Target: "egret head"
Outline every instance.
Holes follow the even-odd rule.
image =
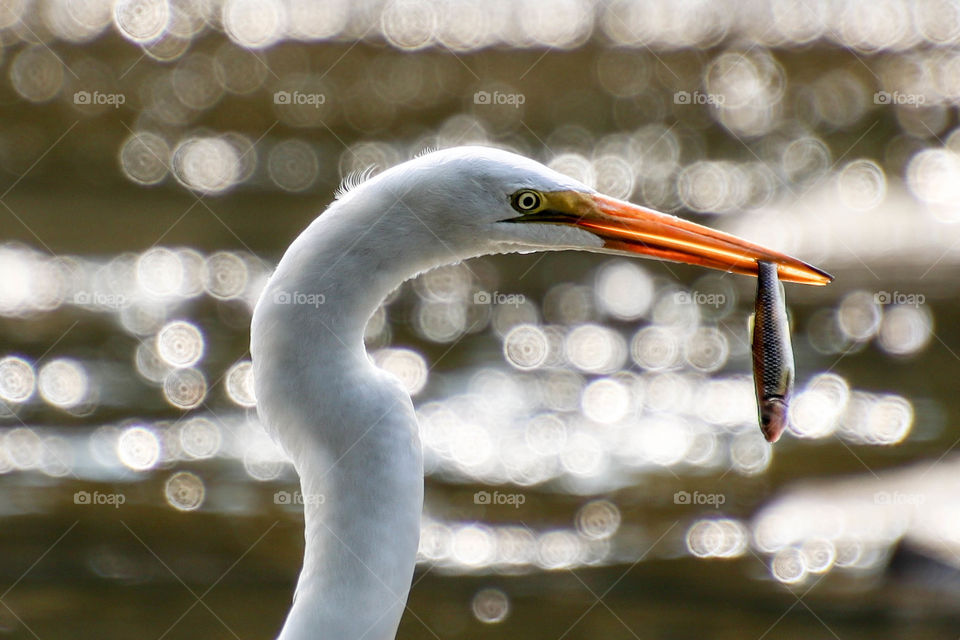
[[[356,190],[386,194],[390,206],[401,206],[436,235],[436,239],[466,253],[484,253],[570,249],[633,255],[704,266],[727,271],[756,275],[758,259],[777,264],[780,280],[819,285],[830,283],[831,276],[796,259],[727,234],[682,219],[600,194],[590,187],[534,161],[506,151],[484,147],[458,147],[430,153],[380,174]]]

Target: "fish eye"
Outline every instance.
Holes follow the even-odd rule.
[[[513,195],[512,202],[513,208],[522,213],[534,211],[541,206],[542,198],[540,194],[531,190],[522,190]]]

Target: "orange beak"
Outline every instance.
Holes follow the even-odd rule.
[[[831,282],[833,278],[827,273],[800,260],[744,240],[736,236],[650,209],[602,195],[566,191],[545,194],[545,208],[511,220],[517,222],[543,222],[572,225],[588,231],[602,239],[606,250],[648,256],[663,260],[698,265],[721,270],[756,276],[758,260],[777,264],[779,278],[783,281],[822,286]]]

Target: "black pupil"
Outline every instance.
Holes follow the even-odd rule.
[[[531,209],[535,207],[537,203],[537,197],[533,194],[528,193],[522,195],[520,199],[520,207],[524,209]]]

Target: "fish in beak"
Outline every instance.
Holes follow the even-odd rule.
[[[546,223],[570,225],[586,230],[602,239],[606,250],[701,266],[754,276],[758,276],[758,260],[775,264],[781,281],[823,286],[831,282],[833,278],[825,272],[800,260],[750,242],[733,235],[650,209],[603,195],[570,191],[540,192],[522,189],[511,197],[511,204],[520,215],[506,221],[518,223]]]
[[[782,287],[778,280],[775,265],[761,260],[759,270],[755,309],[750,325],[754,378],[760,427],[765,439],[771,443],[777,442],[788,423],[788,409],[793,390],[795,375],[794,358],[790,335],[790,329]]]

